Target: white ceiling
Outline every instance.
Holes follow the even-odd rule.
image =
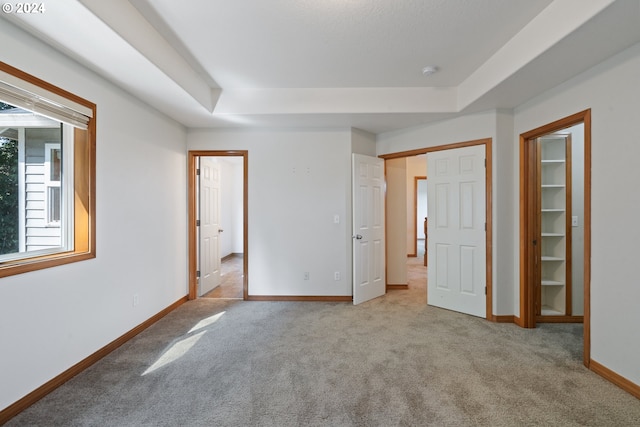
[[[377,134],[485,109],[512,108],[640,41],[640,0],[265,0],[58,0],[39,15],[2,14],[14,22],[186,126],[199,127],[355,127]],[[440,70],[431,76],[423,76],[422,69],[431,64]]]

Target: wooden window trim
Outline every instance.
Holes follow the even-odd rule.
[[[0,264],[0,277],[4,277],[57,266],[94,258],[96,257],[96,163],[96,105],[80,97],[0,61],[0,70],[19,78],[24,81],[35,85],[91,109],[93,113],[89,120],[87,130],[74,128],[74,243],[72,250],[57,253],[8,261]]]

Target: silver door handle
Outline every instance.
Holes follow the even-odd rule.
[[[356,239],[358,240],[360,240],[364,237],[362,235],[358,234],[352,237]]]

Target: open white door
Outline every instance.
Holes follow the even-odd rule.
[[[354,305],[364,302],[385,294],[385,253],[384,230],[384,160],[377,158],[353,153],[352,173],[353,249],[353,299]]]
[[[219,203],[220,195],[220,170],[216,159],[208,157],[200,157],[200,164],[199,187],[200,188],[199,209],[200,254],[199,267],[200,275],[198,296],[203,295],[220,285],[220,268],[221,262],[219,253],[220,213]]]
[[[428,174],[427,187],[428,201],[428,304],[480,317],[486,317],[486,218],[485,144],[467,147],[427,153],[427,166]]]

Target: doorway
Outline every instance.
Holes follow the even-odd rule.
[[[484,192],[481,196],[475,194],[470,198],[462,198],[467,201],[479,197],[483,198],[482,217],[482,242],[480,242],[481,249],[486,255],[482,261],[484,269],[481,279],[483,284],[479,296],[484,306],[482,316],[490,320],[495,320],[492,311],[492,208],[491,200],[492,166],[492,139],[486,139],[470,141],[382,155],[381,158],[385,159],[385,166],[387,177],[387,188],[386,205],[388,210],[390,206],[397,205],[394,198],[392,185],[388,182],[390,165],[393,173],[397,169],[396,164],[398,160],[414,157],[428,153],[427,162],[429,157],[438,158],[437,162],[442,165],[447,164],[452,165],[452,171],[454,164],[470,166],[474,164],[466,154],[460,159],[441,159],[434,155],[449,151],[444,157],[458,149],[473,149],[478,148],[482,153],[486,162],[481,165],[483,173],[481,186]],[[399,247],[406,247],[408,243],[394,245],[390,234],[392,227],[387,222],[387,244],[386,249],[390,265]],[[437,265],[431,258],[428,262],[428,274],[437,274]],[[430,178],[428,182],[432,181],[436,185],[437,182],[431,179],[435,176],[432,171],[427,170],[427,174]],[[412,223],[415,219],[412,208],[410,215]],[[388,264],[387,279],[389,284],[389,269],[393,267]],[[407,218],[406,209],[405,213],[395,216]],[[451,247],[446,245],[440,245],[441,253],[444,247]],[[433,203],[428,206],[433,209],[437,203]],[[433,226],[433,221],[429,220],[429,228]],[[435,251],[428,250],[433,258]],[[431,300],[430,304],[435,305],[431,299],[430,295],[426,298]],[[412,238],[415,238],[415,229],[412,233]],[[412,229],[418,225],[414,221]],[[439,260],[444,260],[444,252]],[[393,216],[388,214],[387,220]],[[442,274],[439,279],[446,278]],[[441,183],[443,189],[446,183]],[[408,193],[413,193],[413,187]],[[477,222],[474,216],[473,223]],[[402,261],[402,266],[407,265]],[[405,232],[400,230],[398,234]],[[441,168],[444,176],[444,169]],[[412,246],[413,241],[409,241]],[[401,189],[396,191],[405,191]],[[406,230],[406,221],[404,226]]]
[[[584,322],[584,364],[588,367],[590,355],[590,327],[589,310],[591,213],[590,209],[591,171],[591,127],[590,110],[585,110],[520,135],[520,313],[519,326],[534,329],[539,322]],[[554,299],[560,303],[553,304]]]
[[[241,284],[241,293],[232,295],[246,300],[248,296],[248,182],[248,152],[244,150],[231,150],[227,151],[188,151],[188,193],[189,283],[189,299],[195,299],[200,296],[201,266],[200,258],[205,251],[201,251],[201,234],[206,237],[205,233],[201,233],[200,200],[210,199],[210,196],[202,198],[200,192],[201,183],[199,168],[202,159],[213,160],[202,164],[219,163],[223,168],[230,168],[239,171],[241,184],[241,191],[231,191],[238,194],[238,202],[233,205],[241,205],[240,212],[230,213],[243,221],[238,225],[241,236],[241,243],[235,245],[223,244],[222,251],[215,257],[224,259],[218,271],[224,276],[225,270],[232,275],[240,276]],[[228,235],[232,235],[235,227],[222,219],[214,227],[218,237],[226,231]],[[213,202],[212,206],[227,204],[229,199],[223,196],[219,203]],[[220,292],[219,298],[230,297],[217,287],[212,292]],[[241,253],[238,252],[237,246],[241,246]],[[219,283],[224,284],[224,277]]]

